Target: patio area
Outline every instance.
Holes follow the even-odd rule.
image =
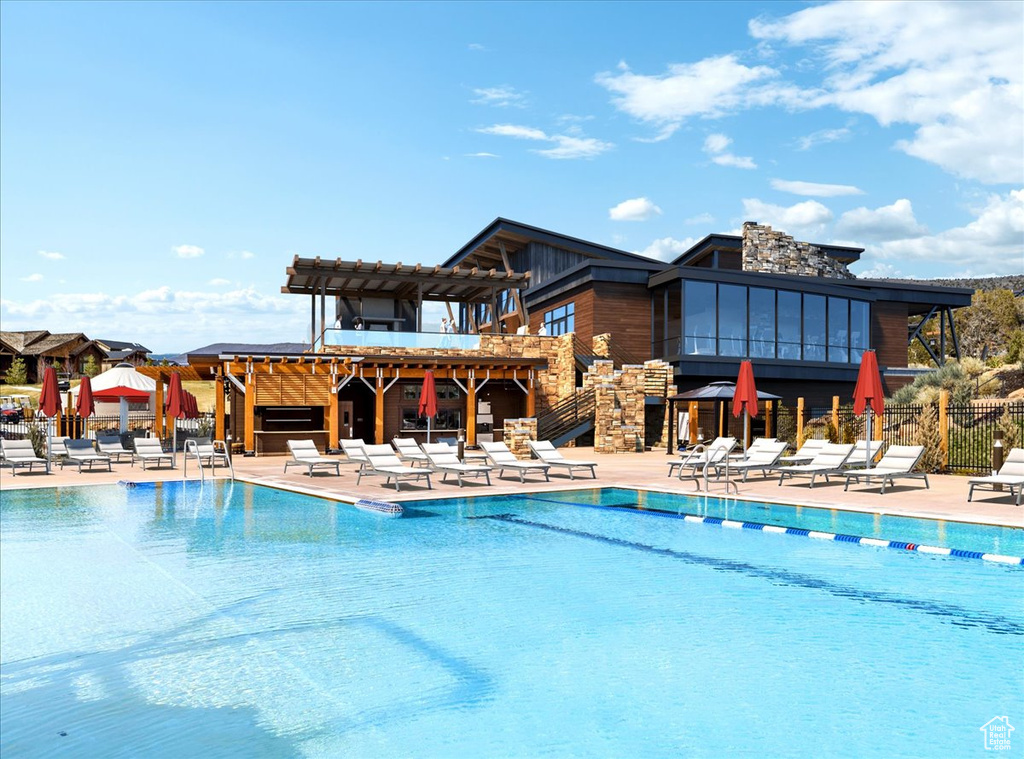
[[[492,486],[470,481],[461,489],[453,478],[445,484],[436,475],[433,489],[404,483],[401,493],[383,483],[383,478],[368,476],[356,485],[356,464],[343,463],[341,477],[320,473],[310,477],[294,468],[284,475],[285,456],[235,457],[233,461],[237,480],[351,503],[361,498],[396,501],[506,494],[600,487],[638,488],[692,495],[697,493],[694,479],[667,478],[667,462],[674,459],[659,451],[628,455],[598,454],[591,448],[562,448],[565,457],[598,462],[596,481],[585,476],[572,480],[560,471],[552,474],[550,483],[533,474],[524,485],[513,472],[502,479],[492,475]],[[926,490],[920,480],[899,482],[882,496],[876,487],[851,485],[849,492],[843,492],[843,480],[833,478],[830,484],[820,479],[811,490],[805,480],[788,480],[778,487],[778,476],[765,478],[753,474],[747,483],[739,482],[739,499],[933,519],[972,522],[1023,528],[1024,508],[1015,505],[1008,492],[977,491],[974,503],[967,503],[968,477],[948,475],[929,475],[930,489]],[[179,454],[178,469],[143,469],[126,463],[114,464],[111,472],[97,470],[79,473],[73,468],[53,467],[52,474],[21,472],[14,478],[8,468],[0,469],[0,491],[25,488],[77,486],[81,485],[178,480],[182,478],[182,461]],[[720,497],[726,495],[723,484],[712,481],[710,495]],[[199,472],[190,464],[190,479],[197,477]],[[226,470],[217,469],[217,477],[226,476]]]

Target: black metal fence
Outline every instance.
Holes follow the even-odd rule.
[[[84,419],[77,416],[67,416],[59,420],[61,434],[68,437],[81,438],[94,438],[98,436],[120,436],[124,441],[133,437],[150,437],[156,434],[156,422],[154,413],[136,412],[128,414],[126,433],[120,433],[120,418],[116,415],[94,415]],[[55,434],[59,423],[37,414],[33,419],[10,423],[0,423],[0,437],[11,440],[28,438],[34,428],[45,432],[52,422]],[[186,437],[211,437],[214,424],[214,414],[206,413],[195,419],[176,420],[180,449]],[[165,448],[170,449],[172,443],[171,422],[168,418],[166,425]]]

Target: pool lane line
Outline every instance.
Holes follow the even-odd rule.
[[[692,552],[654,546],[629,540],[526,519],[514,513],[467,517],[476,520],[490,520],[520,526],[524,526],[676,559],[715,570],[736,573],[767,580],[774,583],[823,591],[839,598],[847,598],[892,605],[947,619],[953,625],[964,627],[982,627],[993,633],[1024,636],[1024,624],[1000,615],[983,615],[953,604],[911,598],[839,584],[813,576],[787,570],[754,565],[747,562],[718,558]]]
[[[637,504],[591,504],[536,497],[527,494],[514,497],[549,503],[621,512],[626,511],[682,520],[688,522],[720,526],[724,528],[745,529],[773,533],[799,536],[817,539],[887,548],[960,558],[975,559],[1014,566],[1024,565],[1024,557],[1019,557],[961,549],[932,546],[894,540],[879,539],[752,522],[743,522],[715,517],[705,517],[642,507]]]

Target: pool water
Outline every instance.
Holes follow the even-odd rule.
[[[336,503],[248,485],[221,483],[4,492],[0,500],[0,751],[5,756],[419,756],[950,756],[982,753],[982,726],[997,715],[1024,722],[1024,571],[1021,567],[701,525],[620,509],[585,508],[564,501],[621,497],[629,492],[436,500],[413,504],[404,518],[388,520]]]

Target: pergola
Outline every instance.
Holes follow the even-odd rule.
[[[425,301],[445,302],[452,316],[451,303],[486,304],[497,314],[499,292],[511,289],[517,302],[519,292],[529,286],[530,272],[518,272],[459,266],[452,267],[394,264],[380,262],[346,261],[341,259],[301,258],[296,256],[286,271],[287,280],[281,291],[286,293],[310,295],[312,335],[322,338],[327,325],[327,296],[358,299],[365,298],[384,298],[408,301],[415,304],[417,331],[422,331],[422,306]],[[498,321],[492,318],[492,331],[498,331]],[[317,330],[317,302],[318,298],[320,326]]]

